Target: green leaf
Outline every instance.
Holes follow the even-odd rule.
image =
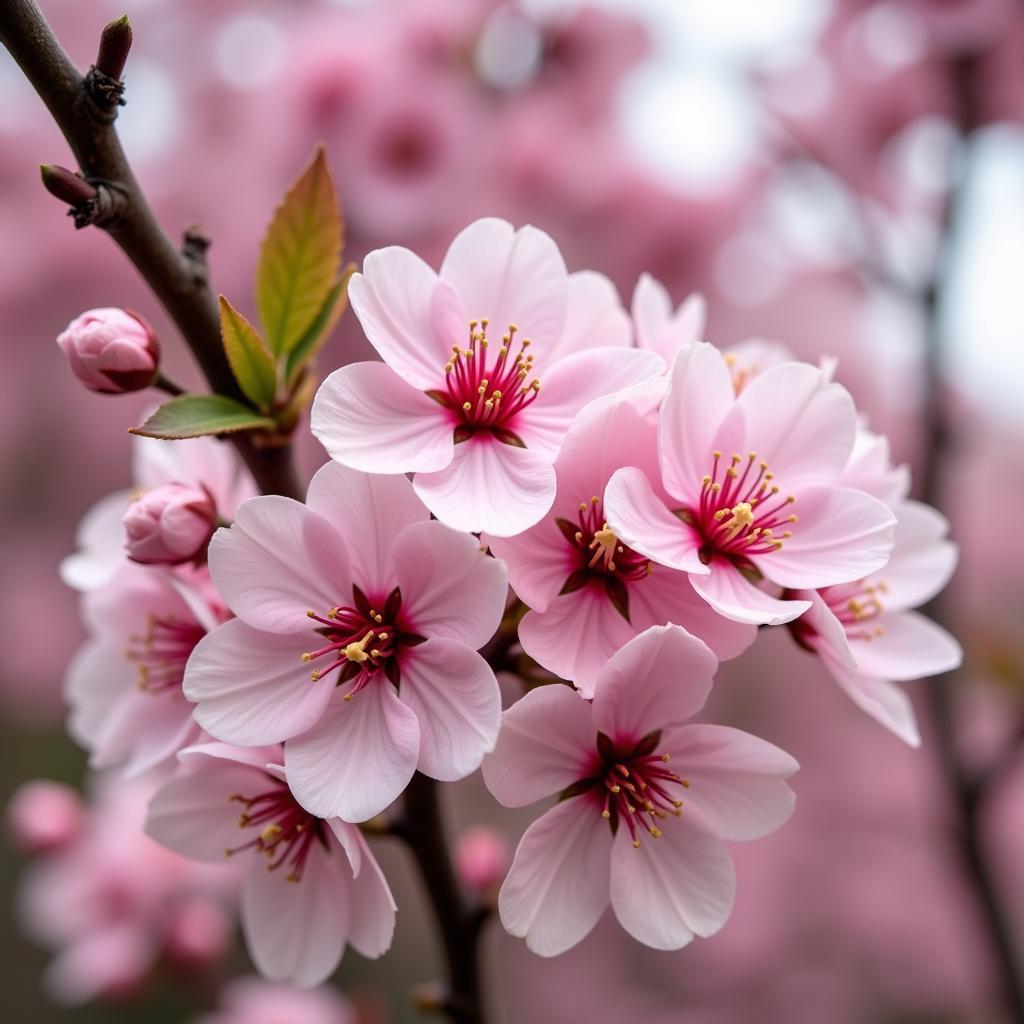
[[[256,297],[260,315],[271,353],[285,356],[299,344],[322,309],[337,279],[342,245],[343,222],[322,145],[317,151],[312,162],[286,194],[269,227],[263,243],[257,272]]]
[[[220,320],[223,345],[233,373],[242,391],[251,402],[264,411],[270,408],[276,396],[277,382],[275,362],[259,333],[247,319],[233,307],[225,297],[220,296]]]
[[[336,326],[347,305],[347,285],[357,266],[353,263],[346,267],[341,277],[331,288],[320,310],[304,334],[288,354],[285,377],[287,386],[291,387],[300,372],[317,354]]]
[[[130,433],[161,439],[174,440],[210,435],[225,434],[252,429],[276,429],[275,421],[232,399],[218,395],[184,395],[172,399],[159,408],[142,426],[130,429]]]

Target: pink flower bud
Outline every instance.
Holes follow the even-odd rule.
[[[458,839],[455,851],[455,863],[459,878],[468,889],[481,895],[493,895],[507,873],[511,858],[509,844],[503,835],[488,826],[475,826],[462,833]]]
[[[233,926],[221,905],[214,901],[203,897],[194,897],[176,908],[170,921],[164,944],[164,951],[171,963],[180,970],[188,973],[205,970],[220,961],[226,954],[231,943]]]
[[[145,492],[130,505],[123,518],[126,534],[126,550],[130,559],[143,564],[181,564],[202,556],[217,524],[217,512],[213,498],[205,488],[169,482]]]
[[[21,852],[31,855],[50,853],[66,846],[80,834],[84,818],[82,803],[78,793],[68,785],[44,780],[31,780],[20,787],[9,801],[6,812],[7,829],[13,843]]]
[[[156,336],[139,315],[117,308],[101,308],[88,311],[75,319],[56,340],[65,354],[76,377],[90,389],[102,393],[118,394],[141,390],[150,386],[156,377],[159,361],[159,346]]]

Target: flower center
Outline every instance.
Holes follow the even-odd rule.
[[[396,688],[400,683],[399,647],[421,643],[426,639],[400,626],[401,596],[398,587],[375,606],[357,586],[353,585],[353,605],[332,607],[322,616],[311,609],[307,611],[307,617],[322,625],[313,629],[328,642],[324,647],[300,655],[304,664],[324,657],[325,663],[311,672],[311,679],[315,682],[338,670],[337,686],[353,681],[353,685],[343,699],[350,700],[372,680],[380,669]]]
[[[314,842],[318,840],[325,850],[329,850],[324,822],[303,809],[296,801],[285,783],[268,776],[272,784],[271,788],[254,796],[232,795],[229,801],[239,803],[244,807],[238,822],[240,829],[254,831],[252,838],[238,846],[225,850],[225,855],[230,857],[245,850],[255,850],[268,858],[268,870],[275,871],[287,864],[287,881],[300,882],[305,865]]]
[[[570,593],[593,582],[604,587],[609,598],[624,617],[629,620],[627,583],[646,579],[652,570],[650,561],[620,542],[614,532],[610,530],[603,516],[603,506],[599,497],[595,496],[579,504],[576,522],[558,516],[555,521],[559,529],[578,557],[578,565],[567,578],[560,593]]]
[[[882,581],[870,583],[865,579],[856,582],[824,588],[819,592],[829,608],[841,623],[850,639],[871,640],[885,633],[884,627],[871,624],[884,610],[880,596],[888,591],[887,585]]]
[[[469,347],[453,346],[451,357],[445,365],[445,389],[427,392],[430,396],[452,411],[456,416],[455,443],[467,440],[479,431],[490,431],[499,441],[524,447],[522,440],[510,429],[516,417],[538,397],[541,382],[534,376],[533,355],[527,351],[532,342],[527,338],[516,344],[517,325],[510,325],[492,361],[491,354],[493,347],[487,337],[488,319],[469,322]]]
[[[753,363],[743,363],[735,353],[725,353],[724,359],[730,374],[735,395],[739,395],[744,389],[761,371],[761,367]]]
[[[186,664],[194,648],[206,634],[206,630],[195,621],[180,621],[173,616],[158,616],[150,614],[147,621],[146,632],[142,635],[131,635],[124,655],[137,666],[139,690],[155,695],[170,692],[180,692]]]
[[[764,461],[759,461],[755,452],[749,453],[744,467],[740,468],[744,460],[738,453],[732,455],[728,466],[723,467],[722,452],[715,451],[712,473],[703,477],[699,504],[695,507],[677,509],[676,514],[700,532],[703,542],[699,550],[701,561],[708,565],[716,554],[733,559],[742,559],[755,555],[764,555],[780,549],[793,532],[787,528],[778,534],[778,527],[786,527],[797,522],[797,516],[786,511],[796,500],[794,496],[779,497],[780,488],[772,483],[773,475]]]

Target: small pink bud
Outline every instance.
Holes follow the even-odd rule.
[[[117,308],[99,308],[88,311],[75,319],[57,339],[76,377],[90,389],[102,393],[118,394],[138,391],[150,387],[157,375],[160,354],[158,340],[148,325],[138,314]]]
[[[222,907],[208,898],[194,897],[176,908],[169,924],[165,938],[164,949],[169,961],[180,970],[188,973],[205,970],[220,961],[227,952],[232,940],[232,924]]]
[[[6,826],[13,843],[20,852],[30,855],[46,854],[67,846],[80,834],[84,820],[83,806],[79,794],[70,786],[46,780],[32,780],[23,784],[10,799],[6,811]]]
[[[486,826],[475,826],[462,833],[458,838],[455,851],[455,865],[460,879],[468,889],[482,896],[493,896],[506,874],[510,863],[510,849],[506,838],[494,829]]]
[[[217,511],[213,498],[205,488],[169,482],[145,492],[130,505],[123,518],[126,535],[126,548],[129,559],[142,564],[181,564],[202,557],[217,524]]]

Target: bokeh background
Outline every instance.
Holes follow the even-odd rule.
[[[839,357],[838,378],[951,520],[963,561],[939,609],[966,649],[965,668],[946,681],[912,683],[925,741],[912,752],[853,707],[812,659],[775,632],[720,674],[712,715],[777,742],[801,761],[796,817],[771,838],[735,848],[740,887],[735,915],[719,936],[672,955],[639,948],[606,919],[580,947],[555,961],[542,961],[492,925],[485,943],[496,1021],[604,1023],[642,1017],[647,1024],[997,1024],[1014,1019],[1006,1008],[1007,964],[993,946],[992,914],[1002,919],[1005,942],[1024,948],[1024,691],[1024,6],[1017,0],[545,0],[511,3],[488,0],[43,0],[42,7],[77,64],[90,65],[102,24],[127,10],[135,31],[121,135],[152,205],[170,231],[200,221],[215,240],[209,256],[216,287],[247,312],[259,239],[276,201],[318,141],[324,139],[346,210],[348,260],[384,244],[406,244],[435,262],[462,225],[490,213],[552,232],[572,269],[596,268],[613,278],[627,304],[639,272],[653,272],[678,300],[698,289],[709,301],[708,340],[724,345],[759,336],[783,342],[803,358]],[[62,733],[61,674],[81,637],[75,597],[57,578],[82,513],[98,498],[129,483],[128,428],[152,399],[89,395],[72,380],[52,339],[85,307],[135,307],[159,329],[171,374],[189,384],[198,380],[171,327],[112,242],[96,229],[78,232],[38,181],[39,162],[72,163],[67,148],[8,55],[0,51],[0,715],[0,801],[31,776],[83,783],[85,758]],[[6,848],[0,855],[2,1017],[12,1022],[191,1022],[215,1001],[220,980],[249,970],[237,946],[198,969],[186,956],[78,1006],[47,966],[72,887]],[[412,1021],[406,992],[437,970],[431,927],[402,851],[378,844],[401,909],[394,950],[375,964],[349,953],[339,976],[362,1022]],[[150,854],[135,850],[132,798],[98,794],[111,892]],[[496,807],[475,778],[449,789],[453,825],[491,824],[515,841],[529,818]],[[322,370],[368,354],[350,315],[323,352]],[[996,905],[986,911],[962,836],[964,800]],[[137,871],[144,890],[175,885],[164,863]],[[130,961],[132,949],[111,948],[79,966]],[[310,440],[301,453],[306,472],[325,458]],[[66,869],[75,879],[94,869],[84,854]]]

